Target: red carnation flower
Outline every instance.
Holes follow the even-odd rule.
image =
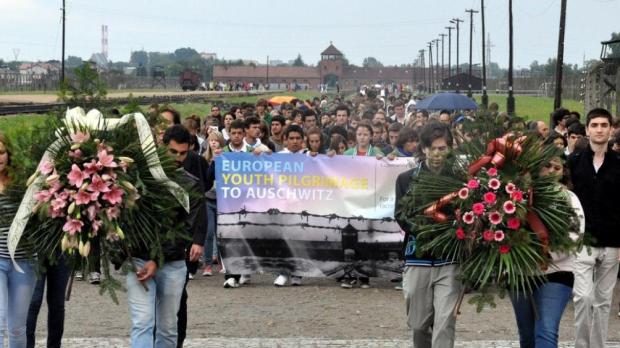
[[[496,201],[496,194],[492,192],[488,192],[483,195],[484,201],[485,203],[490,204],[494,204]]]
[[[467,224],[472,224],[474,221],[474,214],[470,211],[463,215],[463,221]]]
[[[478,216],[483,214],[485,210],[485,207],[483,203],[475,203],[474,205],[473,203],[472,209],[473,213]]]
[[[483,239],[488,242],[489,241],[493,241],[495,237],[495,233],[493,231],[489,230],[485,230],[482,235]]]
[[[465,239],[466,235],[465,231],[461,228],[457,228],[455,234],[456,232],[456,237],[460,240],[461,240]]]
[[[479,187],[479,183],[478,180],[474,179],[470,179],[467,184],[467,188],[471,189],[475,189]]]
[[[490,176],[496,176],[497,174],[497,169],[493,167],[494,168],[490,168],[487,170],[487,174]]]
[[[518,230],[520,226],[520,219],[515,217],[508,219],[507,223],[507,227],[510,229],[514,230]]]
[[[499,251],[501,254],[505,254],[509,252],[511,248],[510,245],[500,245],[499,247]]]
[[[518,202],[522,202],[523,200],[523,192],[518,190],[511,193],[511,198],[516,201]]]

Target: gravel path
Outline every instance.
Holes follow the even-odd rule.
[[[189,312],[188,347],[289,347],[321,347],[400,347],[409,343],[410,333],[406,326],[403,304],[402,292],[393,289],[394,284],[384,280],[373,280],[371,289],[341,289],[333,279],[305,279],[302,287],[273,288],[272,282],[274,277],[270,275],[254,276],[250,285],[234,289],[223,289],[223,275],[208,277],[198,277],[189,284]],[[120,293],[120,305],[115,305],[107,295],[99,296],[98,287],[84,282],[75,282],[71,300],[67,305],[65,333],[68,347],[100,346],[86,342],[101,342],[102,347],[116,347],[127,346],[130,323],[124,294]],[[474,307],[466,303],[466,297],[457,325],[457,339],[461,347],[516,347],[517,333],[512,309],[507,299],[499,300],[496,309],[486,309],[481,313],[476,313]],[[573,308],[571,303],[565,312],[561,326],[560,340],[569,344],[573,338]],[[620,319],[617,315],[617,301],[615,299],[610,319],[609,341],[620,342]],[[44,338],[46,325],[45,305],[39,318],[38,339]],[[620,287],[616,286],[616,299]],[[92,339],[87,341],[79,341],[85,338]]]

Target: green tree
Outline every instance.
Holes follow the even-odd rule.
[[[364,58],[362,66],[365,67],[372,68],[383,67],[383,64],[378,60],[374,57],[367,57],[365,58]]]
[[[159,65],[164,67],[175,62],[175,58],[173,53],[150,52],[149,51],[148,56],[149,66],[155,66]]]
[[[130,64],[134,66],[138,66],[141,65],[146,66],[148,65],[149,57],[147,52],[143,50],[139,50],[141,51],[135,51],[131,52],[130,60]]]
[[[188,47],[186,48],[181,48],[177,49],[174,51],[174,55],[175,61],[179,62],[186,61],[191,61],[197,59],[201,59],[200,55],[195,49]]]
[[[304,62],[300,53],[294,61],[292,65],[293,66],[298,67],[302,67],[307,66]]]
[[[165,69],[166,76],[173,77],[180,76],[181,73],[186,67],[179,63],[175,62],[166,66]]]
[[[60,83],[59,99],[66,103],[70,107],[74,107],[79,106],[86,109],[100,107],[105,99],[107,94],[107,88],[103,79],[91,65],[90,63],[84,63],[82,66],[74,69],[75,78],[71,80],[66,79]]]
[[[68,68],[73,68],[80,67],[83,63],[83,61],[81,57],[69,55],[66,60],[65,62],[65,66]]]

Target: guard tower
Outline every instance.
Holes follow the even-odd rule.
[[[334,87],[341,79],[343,75],[343,55],[330,41],[330,45],[321,53],[321,59],[319,63],[320,73],[321,79],[321,83],[326,84],[330,87]]]
[[[613,40],[605,41],[601,42],[601,53],[600,57],[601,61],[593,66],[588,72],[584,81],[585,87],[584,104],[586,113],[590,110],[596,107],[604,107],[611,111],[613,103],[616,108],[616,114],[620,114],[620,39]]]
[[[166,80],[165,71],[163,66],[153,66],[151,70],[151,74],[152,78],[151,83],[151,88],[155,88],[155,86],[160,85],[165,89],[166,87]]]

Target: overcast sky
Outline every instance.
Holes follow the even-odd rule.
[[[464,10],[468,8],[480,10],[480,0],[314,0],[310,1],[232,0],[221,1],[199,0],[67,0],[66,55],[75,55],[88,59],[92,53],[101,51],[101,24],[107,24],[109,29],[109,56],[114,61],[128,61],[132,50],[160,51],[167,52],[180,47],[192,47],[201,52],[216,52],[219,58],[265,60],[267,55],[286,62],[300,53],[306,63],[315,64],[320,58],[320,52],[332,42],[354,64],[361,65],[363,58],[371,55],[387,65],[410,63],[427,42],[445,32],[451,18],[459,17],[465,20],[461,25],[460,62],[468,60],[469,38],[469,15]],[[0,58],[13,61],[15,48],[19,50],[19,60],[38,60],[59,59],[61,52],[61,0],[0,0]],[[560,0],[513,0],[514,25],[515,67],[528,67],[533,60],[543,62],[556,55],[559,24]],[[599,58],[600,42],[609,39],[612,31],[619,31],[620,0],[572,0],[568,2],[565,52],[565,61],[581,65],[584,59]],[[486,0],[486,29],[492,41],[491,60],[505,67],[508,61],[508,0]],[[474,63],[481,61],[481,23],[479,13],[474,15]],[[453,61],[454,65],[456,35],[453,30]],[[447,36],[445,61],[447,65]]]

